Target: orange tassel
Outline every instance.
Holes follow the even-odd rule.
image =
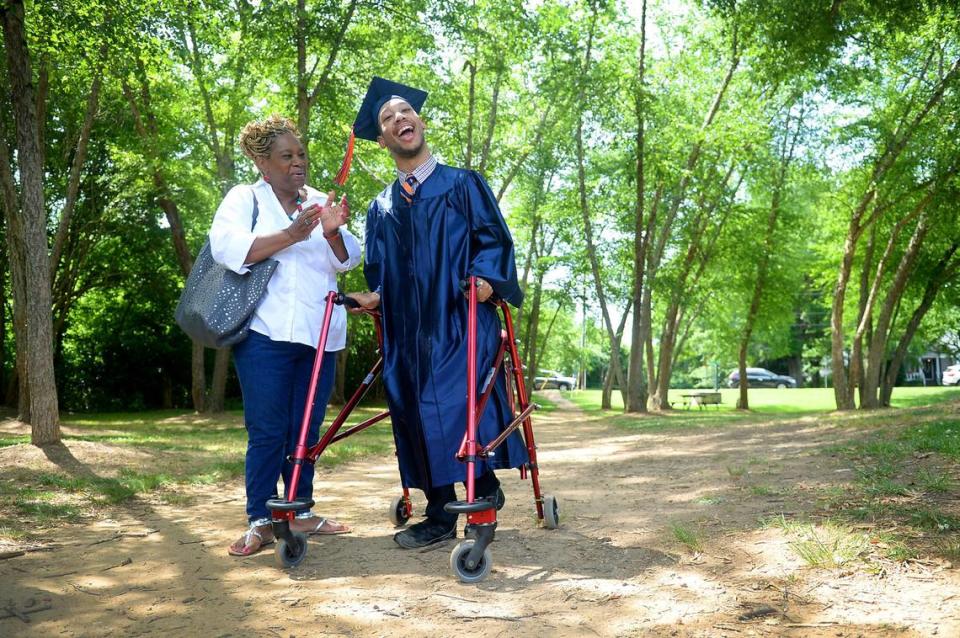
[[[351,127],[351,131],[349,137],[347,147],[343,161],[334,179],[334,183],[341,187],[346,183],[351,166],[354,148],[355,138],[353,127]]]

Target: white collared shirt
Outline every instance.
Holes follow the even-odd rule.
[[[251,322],[251,329],[276,341],[288,341],[317,347],[325,308],[325,298],[328,292],[337,290],[336,273],[352,269],[360,263],[361,252],[358,240],[343,226],[340,230],[348,255],[347,262],[340,262],[318,226],[308,239],[294,244],[273,254],[271,258],[279,262]],[[249,270],[244,261],[256,237],[280,231],[289,226],[290,221],[269,184],[261,180],[251,186],[239,184],[229,191],[215,214],[209,235],[213,259],[227,268],[241,274]],[[344,348],[346,339],[346,312],[342,306],[334,306],[325,351],[336,351]],[[251,233],[254,192],[258,201],[259,213],[256,225]],[[317,198],[322,203],[326,196],[307,186],[308,201]]]
[[[427,159],[409,173],[404,172],[399,169],[396,170],[398,180],[401,182],[405,181],[408,175],[412,174],[417,180],[418,184],[423,184],[432,174],[436,168],[438,163],[437,159],[430,153]]]

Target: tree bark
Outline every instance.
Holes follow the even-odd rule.
[[[717,91],[687,158],[682,176],[673,194],[671,204],[661,225],[659,234],[654,237],[655,210],[659,202],[662,186],[658,187],[651,215],[652,219],[648,220],[647,245],[648,263],[646,269],[646,288],[652,291],[653,281],[664,255],[667,241],[672,233],[673,223],[685,198],[689,182],[700,160],[705,134],[712,125],[725,97],[728,88],[740,61],[738,32],[735,24],[731,42],[731,62]],[[664,350],[666,344],[674,337],[669,334],[662,334],[660,340],[660,349],[658,355],[658,365],[654,368],[652,352],[648,353],[648,374],[651,394],[648,400],[649,407],[654,410],[669,409],[667,398],[669,387],[670,360],[672,359],[672,347],[665,355]],[[663,323],[667,330],[672,330],[677,313],[668,311],[668,320]],[[645,308],[644,319],[653,319]],[[648,329],[652,333],[652,326],[641,328],[645,333]]]
[[[496,200],[499,204],[505,192],[522,167],[526,164],[528,158],[534,149],[539,149],[544,134],[549,127],[547,123],[553,105],[550,103],[543,109],[543,113],[536,129],[535,137],[530,147],[519,156],[508,171],[496,194]]]
[[[738,354],[739,396],[736,407],[743,410],[749,410],[748,383],[746,368],[746,359],[750,340],[759,311],[767,279],[770,257],[774,249],[775,232],[781,208],[781,203],[786,182],[786,177],[802,128],[803,117],[801,112],[792,141],[789,141],[790,109],[788,109],[785,119],[785,129],[783,143],[779,155],[779,167],[774,185],[764,238],[763,249],[757,271],[757,276],[742,334]]]
[[[838,410],[855,409],[853,390],[847,376],[844,358],[846,342],[843,320],[845,296],[858,243],[862,233],[872,225],[885,208],[875,205],[871,214],[865,218],[866,211],[876,197],[877,189],[921,123],[941,100],[947,88],[960,74],[960,58],[957,58],[946,73],[937,83],[921,109],[908,121],[905,112],[902,126],[896,130],[890,142],[875,162],[863,193],[851,216],[844,242],[843,254],[834,291],[831,315],[831,361],[835,400]]]
[[[629,301],[627,306],[621,316],[621,320],[616,330],[614,343],[612,343],[613,352],[612,357],[616,357],[619,362],[620,355],[620,348],[627,319],[630,315],[632,301]],[[602,409],[608,410],[612,409],[612,388],[615,378],[613,373],[614,367],[610,366],[606,382],[605,380],[602,396]],[[621,385],[621,394],[625,399],[627,395],[624,393],[624,389]]]
[[[497,66],[492,96],[492,101],[488,120],[486,133],[483,145],[481,149],[480,161],[477,169],[479,173],[484,174],[488,161],[496,124],[497,111],[500,88],[504,73],[505,67],[502,63]]]
[[[874,224],[870,229],[870,234],[865,251],[861,271],[860,289],[858,303],[858,328],[853,338],[848,383],[852,388],[856,388],[860,396],[860,405],[863,406],[863,340],[865,331],[869,331],[872,319],[872,308],[869,273],[872,268],[877,238],[877,228]],[[881,260],[880,268],[882,273],[883,261]],[[894,245],[892,236],[890,246]],[[875,282],[879,282],[880,276]]]
[[[632,302],[634,309],[632,317],[632,333],[633,337],[628,366],[628,383],[625,408],[625,412],[646,412],[648,388],[645,383],[643,355],[645,344],[644,324],[642,311],[647,243],[644,233],[645,187],[644,161],[645,157],[645,106],[644,102],[645,80],[646,18],[647,1],[643,0],[641,10],[641,35],[635,107],[637,119],[636,152],[636,196],[634,238],[634,253]]]
[[[960,243],[954,242],[945,252],[936,265],[932,274],[925,287],[923,297],[911,316],[900,338],[884,375],[880,391],[880,404],[885,407],[889,407],[895,382],[909,346],[923,318],[932,306],[943,284],[954,279],[960,269],[960,260],[953,259],[960,247]]]
[[[8,268],[8,263],[5,239],[0,245],[0,392],[4,391],[7,382],[6,373],[7,349],[6,337],[7,309],[6,275]],[[5,225],[4,220],[5,214],[0,214],[0,233],[4,230]],[[0,207],[5,208],[0,199]]]
[[[356,10],[359,0],[351,0],[331,45],[327,60],[319,78],[311,90],[310,86],[316,67],[307,72],[306,67],[306,15],[305,0],[297,0],[297,30],[295,36],[297,51],[297,124],[307,156],[309,159],[310,127],[310,112],[328,81],[332,70],[343,44],[345,36]]]
[[[861,409],[874,409],[880,407],[880,399],[878,392],[881,380],[880,370],[886,355],[892,315],[905,290],[921,247],[929,229],[926,215],[921,215],[906,250],[903,254],[877,318],[877,322],[868,346],[867,361],[863,375],[863,386],[861,394]]]
[[[29,390],[25,368],[28,337],[26,327],[26,286],[24,278],[23,267],[26,258],[22,238],[21,220],[17,212],[19,208],[19,201],[10,161],[12,154],[7,144],[7,132],[4,125],[4,118],[0,118],[0,184],[6,228],[6,243],[10,276],[13,330],[16,347],[14,361],[14,369],[5,389],[4,402],[8,405],[17,409],[18,419],[24,422],[30,422]]]
[[[142,60],[138,57],[136,61],[140,93],[143,104],[141,109],[133,92],[125,78],[121,79],[122,91],[131,109],[135,128],[147,149],[146,153],[148,162],[151,166],[156,203],[163,211],[170,229],[175,255],[182,274],[185,278],[189,275],[193,262],[192,256],[186,241],[184,226],[180,216],[177,203],[168,196],[169,189],[154,149],[158,134],[155,117],[152,111],[150,88],[148,78]],[[203,345],[192,341],[191,356],[191,395],[194,407],[197,412],[203,412],[205,408],[206,390],[206,377]]]
[[[676,355],[675,348],[680,327],[682,314],[682,305],[699,280],[712,256],[713,248],[726,219],[726,212],[717,220],[710,240],[704,246],[703,239],[713,219],[713,215],[728,187],[728,182],[734,171],[734,164],[731,163],[723,178],[718,182],[719,188],[708,204],[708,193],[705,189],[699,198],[698,213],[692,221],[692,232],[683,263],[673,287],[674,291],[668,303],[660,336],[657,363],[656,383],[652,387],[652,392],[650,398],[651,408],[655,410],[667,410],[671,408],[668,397],[673,365]],[[692,280],[688,279],[693,271],[694,264],[699,264]],[[743,178],[741,171],[740,181],[731,192],[736,193]]]
[[[579,198],[585,241],[596,293],[611,349],[610,362],[617,383],[623,395],[623,403],[626,404],[626,393],[627,389],[618,352],[619,346],[611,319],[604,289],[596,247],[593,240],[593,230],[586,188],[585,166],[583,138],[583,116],[582,111],[578,114],[576,135],[577,167]],[[578,103],[583,104],[585,100],[585,78],[588,72],[592,50],[592,46],[597,17],[598,8],[595,4],[592,8],[591,22],[581,70]]]
[[[24,2],[12,0],[1,6],[0,15],[2,19],[8,71],[13,98],[13,111],[16,127],[18,169],[21,187],[19,211],[14,208],[12,218],[20,217],[22,221],[17,231],[21,233],[24,252],[23,277],[26,293],[26,332],[27,336],[26,371],[30,397],[31,442],[38,446],[58,442],[60,438],[57,391],[54,375],[51,309],[51,288],[47,239],[45,230],[47,219],[43,187],[43,166],[38,132],[41,124],[38,120],[26,36]]]
[[[539,326],[542,298],[542,282],[544,274],[542,268],[536,268],[536,285],[531,301],[531,309],[528,315],[528,323],[522,359],[527,364],[526,377],[526,383],[527,387],[533,388],[536,374],[539,356],[538,348]]]
[[[74,154],[68,179],[66,200],[61,212],[54,243],[50,258],[50,266],[51,280],[55,281],[70,229],[70,224],[79,194],[80,179],[94,120],[96,116],[99,104],[99,98],[103,76],[102,69],[99,62],[107,52],[105,44],[100,51],[98,61],[93,70],[94,76],[87,102],[84,118]]]
[[[465,65],[469,72],[468,106],[467,133],[465,164],[465,170],[472,170],[473,145],[473,124],[475,112],[475,88],[476,66],[474,62],[468,60]]]

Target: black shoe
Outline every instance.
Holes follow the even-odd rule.
[[[405,549],[413,549],[427,546],[456,537],[456,526],[437,522],[429,518],[395,534],[393,538],[396,543]]]

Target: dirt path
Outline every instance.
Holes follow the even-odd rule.
[[[97,523],[68,529],[46,549],[0,561],[0,618],[0,636],[416,636],[705,636],[960,636],[960,581],[955,570],[932,564],[912,564],[876,574],[808,569],[790,548],[780,528],[758,529],[758,518],[785,512],[791,517],[812,510],[817,490],[851,479],[849,466],[818,448],[851,435],[847,429],[814,427],[814,420],[663,433],[631,433],[587,417],[569,405],[536,419],[545,490],[559,498],[563,526],[553,531],[536,528],[530,484],[504,474],[507,505],[500,514],[492,574],[480,585],[460,585],[447,564],[453,543],[420,551],[400,550],[392,541],[386,508],[398,491],[394,458],[375,458],[317,475],[319,509],[354,526],[352,535],[312,538],[307,559],[297,570],[276,569],[272,550],[246,559],[229,559],[224,550],[242,527],[242,486],[238,481],[180,507],[138,500],[128,508],[111,510]],[[52,463],[33,447],[0,449],[0,462]],[[703,552],[694,552],[674,540],[671,522],[696,530],[704,537]],[[88,447],[72,443],[67,446],[78,465],[90,463]]]

